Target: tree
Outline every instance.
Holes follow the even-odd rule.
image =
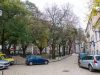
[[[42,14],[38,9],[36,5],[35,4],[30,2],[27,0],[28,1],[24,2],[24,4],[29,12],[30,12],[31,16],[33,16],[35,18],[39,18]]]
[[[43,19],[41,19],[41,15],[42,15],[40,11],[38,9],[35,4],[28,1],[27,0],[24,4],[29,12],[30,12],[30,16],[28,17],[29,19],[29,28],[31,31],[32,39],[32,43],[36,45],[39,49],[40,50],[40,54],[42,54],[42,50],[46,47],[47,47],[48,44],[49,32],[48,24],[49,26],[48,22]]]
[[[21,34],[20,35],[24,33],[19,33],[22,32],[22,31],[19,32],[19,29],[21,26],[23,28],[24,25],[22,25],[26,23],[24,21],[23,23],[21,19],[23,19],[20,17],[26,16],[27,12],[27,11],[24,7],[24,5],[19,1],[21,0],[12,1],[14,0],[2,0],[0,4],[0,6],[3,12],[3,15],[0,19],[1,19],[0,24],[1,26],[2,24],[1,28],[1,32],[0,30],[1,34],[2,32],[1,37],[2,35],[1,40],[2,48],[2,52],[5,52],[4,48],[5,49],[6,49],[6,45],[5,47],[6,42],[9,43],[13,43],[17,42],[19,38],[19,34]]]
[[[46,9],[46,13],[41,13],[38,9],[35,4],[28,1],[24,2],[24,3],[19,0],[14,0],[16,1],[10,0],[1,0],[0,3],[0,9],[4,10],[3,11],[3,15],[4,16],[0,17],[0,44],[2,44],[2,51],[5,52],[10,53],[9,50],[12,45],[14,46],[14,49],[16,49],[16,45],[20,43],[22,48],[21,48],[23,52],[23,56],[27,55],[26,54],[26,50],[29,44],[31,43],[35,45],[39,48],[40,54],[42,54],[43,49],[48,46],[49,43],[52,47],[52,58],[55,58],[56,50],[55,52],[56,47],[59,47],[59,54],[61,57],[60,48],[62,45],[63,49],[63,55],[65,55],[66,54],[65,49],[67,46],[68,44],[69,49],[69,53],[71,52],[71,48],[73,43],[75,40],[77,32],[76,31],[76,27],[78,20],[77,22],[77,18],[73,12],[71,8],[70,4],[66,4],[68,5],[61,7],[63,8],[58,8],[58,6],[56,5],[50,8],[49,7]],[[8,51],[5,51],[6,50]]]
[[[40,19],[41,20],[34,20],[33,24],[31,24],[32,35],[33,39],[33,43],[39,48],[40,52],[41,55],[42,53],[42,51],[46,46],[47,48],[49,36],[49,31],[48,22],[45,21]]]
[[[67,33],[65,37],[66,37],[67,44],[68,48],[68,53],[70,54],[72,50],[71,50],[73,43],[75,43],[76,38],[77,34],[77,30],[73,25],[69,25],[71,26],[68,26],[65,32]]]
[[[76,25],[77,20],[75,19],[77,19],[73,12],[72,11],[70,4],[66,4],[66,6],[63,6],[60,10],[60,7],[59,9],[57,5],[56,5],[50,8],[47,8],[46,10],[46,14],[45,12],[46,16],[46,18],[49,22],[50,20],[51,26],[50,31],[51,29],[50,33],[51,32],[52,48],[52,58],[55,58],[55,50],[56,44],[61,44],[56,42],[60,40],[60,42],[65,42],[65,43],[62,44],[64,47],[66,43],[66,41],[67,40],[63,40],[61,37],[61,36],[62,35],[63,36],[65,36],[65,34],[63,34],[64,30],[66,29],[69,24],[69,26],[72,25]],[[57,31],[59,30],[59,26],[61,28],[60,31],[61,33],[62,34],[60,35],[57,33]],[[63,38],[65,39],[65,37]]]

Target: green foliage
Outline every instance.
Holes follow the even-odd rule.
[[[2,41],[5,43],[6,42],[13,44],[18,43],[25,42],[23,43],[29,42],[30,37],[28,33],[29,33],[28,29],[26,28],[28,28],[27,24],[28,26],[28,21],[27,17],[28,13],[26,8],[24,6],[20,1],[21,0],[13,0],[15,1],[11,0],[3,0],[0,4],[0,9],[2,9],[3,13],[3,14],[0,18],[1,22],[0,20],[0,26],[1,24],[0,28],[1,26],[0,33],[1,33],[0,36],[2,36],[3,32],[4,34],[4,40],[0,39]],[[4,32],[3,31],[4,29]]]
[[[95,0],[94,3],[95,6],[100,6],[100,0]]]
[[[30,3],[32,2],[27,1],[24,3],[20,2],[20,0],[0,0],[0,8],[3,12],[2,18],[1,16],[0,19],[0,45],[2,41],[2,34],[4,29],[4,40],[3,40],[5,44],[21,44],[24,52],[25,53],[27,46],[31,43],[37,46],[40,50],[40,52],[49,45],[53,44],[52,47],[52,48],[56,49],[54,48],[58,45],[66,46],[66,42],[68,45],[68,41],[71,41],[71,43],[76,40],[75,39],[77,34],[77,30],[74,25],[76,20],[75,18],[73,19],[75,16],[71,16],[74,14],[71,12],[70,13],[70,8],[66,9],[65,8],[60,10],[56,6],[52,9],[54,13],[53,14],[51,10],[48,10],[48,14],[45,14],[49,16],[49,18],[48,20],[43,19],[44,15],[41,14],[41,13],[35,5],[36,4]],[[67,18],[71,18],[71,20],[69,19]],[[50,15],[51,15],[53,16],[50,17]],[[53,52],[54,54],[56,53],[54,52]],[[55,13],[57,14],[54,14]]]
[[[45,21],[41,20],[37,20],[33,23],[32,27],[32,31],[33,39],[33,43],[34,43],[39,47],[37,48],[42,48],[42,49],[46,47],[47,47],[48,43],[49,35],[49,30],[48,25]]]

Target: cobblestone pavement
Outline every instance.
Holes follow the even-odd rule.
[[[88,69],[80,68],[78,67],[77,62],[77,56],[78,55],[74,54],[73,55],[65,59],[64,59],[61,61],[49,63],[48,65],[35,65],[31,66],[21,65],[15,65],[8,68],[10,69],[4,70],[4,75],[100,75],[100,71],[93,72],[89,72]]]

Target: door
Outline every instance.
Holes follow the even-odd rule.
[[[36,60],[37,62],[36,57],[37,56],[32,56],[31,59],[32,59],[32,63],[35,64],[37,63]]]
[[[96,56],[95,58],[96,58],[99,69],[100,69],[100,56]]]
[[[81,66],[84,67],[85,67],[86,59],[87,57],[86,56],[82,58],[81,62]]]
[[[43,64],[43,60],[41,56],[36,56],[36,60],[37,64]]]

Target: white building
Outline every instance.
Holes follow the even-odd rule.
[[[98,10],[96,15],[91,17],[88,22],[86,30],[87,40],[87,42],[88,50],[92,52],[92,53],[96,53],[97,51],[97,54],[99,50],[100,52],[100,10],[99,12]],[[91,12],[91,14],[92,14],[92,13]]]

